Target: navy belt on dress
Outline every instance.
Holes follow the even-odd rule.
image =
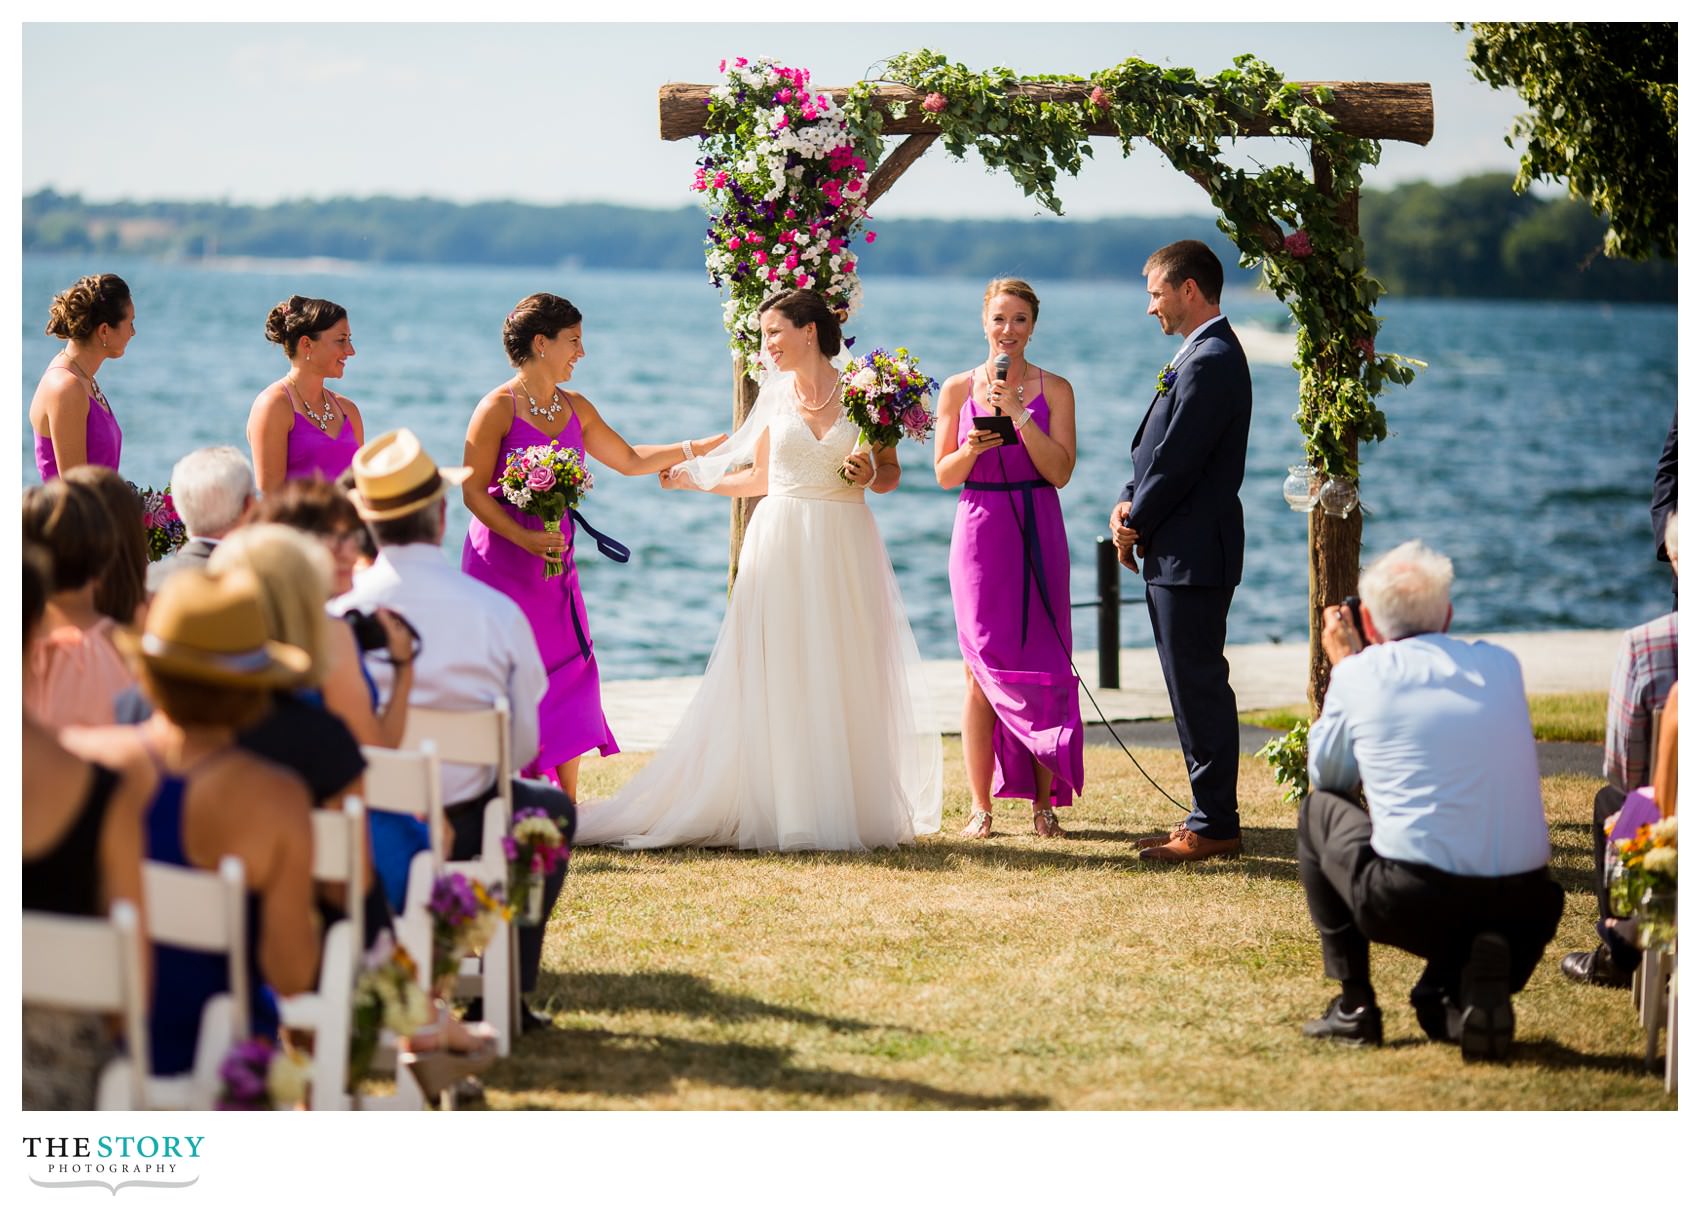
[[[1022,496],[1022,515],[1019,522],[1024,550],[1024,566],[1022,612],[1022,645],[1027,644],[1031,600],[1036,592],[1054,623],[1055,615],[1048,598],[1043,571],[1043,556],[1035,524],[1034,494],[1035,489],[1050,489],[1054,494],[1055,486],[1042,478],[1014,481],[966,481],[962,487],[976,490],[1008,493],[1020,492]]]
[[[618,563],[627,563],[631,557],[629,548],[594,528],[576,508],[569,508],[568,512],[574,526],[582,528],[594,541],[599,552],[606,557]],[[588,660],[592,651],[575,603],[569,603],[569,610],[582,660]],[[569,528],[569,549],[576,546]]]

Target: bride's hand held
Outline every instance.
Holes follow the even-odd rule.
[[[685,471],[682,464],[677,464],[672,467],[658,472],[658,480],[661,487],[666,490],[693,490],[696,486]]]
[[[874,468],[871,454],[867,452],[855,452],[846,457],[843,467],[844,475],[851,485],[864,488],[871,485],[877,474]]]

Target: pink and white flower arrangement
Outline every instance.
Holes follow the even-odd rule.
[[[859,309],[862,291],[850,245],[865,213],[869,169],[880,153],[878,130],[855,119],[862,106],[841,106],[830,93],[813,91],[808,72],[763,56],[753,62],[741,57],[723,65],[724,81],[710,92],[707,127],[692,189],[704,194],[710,220],[705,239],[705,265],[715,285],[730,292],[722,313],[733,349],[754,363],[760,348],[758,310],[762,300],[784,289],[805,288],[821,292],[845,321]]]
[[[188,536],[185,524],[176,511],[168,485],[162,490],[131,485],[141,499],[149,562],[156,562],[182,547]]]
[[[843,404],[847,415],[858,427],[867,447],[894,446],[904,437],[926,442],[934,427],[934,417],[928,406],[939,384],[921,371],[917,361],[904,346],[889,352],[880,347],[847,363],[841,375]]]
[[[433,1009],[411,954],[394,940],[392,931],[384,929],[364,958],[354,991],[349,1064],[351,1086],[369,1074],[383,1028],[399,1036],[408,1036],[432,1020]]]
[[[577,449],[561,447],[552,439],[549,444],[526,447],[510,453],[502,474],[489,490],[491,496],[501,496],[522,512],[542,519],[547,532],[560,533],[562,520],[593,486],[593,477]],[[565,564],[558,556],[545,556],[544,580],[563,574]]]

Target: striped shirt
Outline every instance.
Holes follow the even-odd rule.
[[[1651,753],[1656,739],[1652,734],[1652,712],[1662,707],[1677,676],[1677,612],[1672,612],[1626,631],[1620,647],[1613,674],[1607,710],[1604,770],[1605,779],[1621,790],[1632,791],[1645,785],[1651,780]]]

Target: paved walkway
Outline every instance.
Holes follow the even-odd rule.
[[[1614,631],[1552,631],[1478,636],[1510,648],[1522,664],[1527,691],[1532,694],[1606,691],[1622,633]],[[699,682],[698,676],[605,682],[602,700],[615,736],[625,751],[658,750],[674,729]],[[1086,694],[1088,689],[1110,721],[1161,719],[1172,713],[1154,648],[1129,648],[1120,653],[1120,690],[1103,690],[1096,685],[1097,654],[1090,650],[1076,652],[1076,665],[1085,680],[1081,700],[1083,719],[1090,725],[1100,718]],[[1291,706],[1305,701],[1308,656],[1305,644],[1265,644],[1231,645],[1227,653],[1239,708],[1243,711]],[[965,674],[960,661],[928,661],[925,672],[939,728],[946,733],[958,732]]]

